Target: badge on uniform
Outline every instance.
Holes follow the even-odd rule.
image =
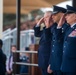
[[[70,37],[76,37],[76,29],[70,33],[69,36]]]

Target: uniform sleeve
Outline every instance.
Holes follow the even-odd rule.
[[[66,32],[68,27],[70,26],[66,24],[63,24],[61,28],[57,28],[57,26],[54,31],[54,35],[57,40],[61,40],[64,39],[64,36]]]
[[[58,28],[55,29],[53,34],[56,40],[59,40],[63,37],[62,28],[56,29]]]
[[[36,27],[35,25],[34,29],[34,33],[36,37],[41,37],[42,31],[40,31],[40,26],[38,26]]]
[[[51,27],[47,28],[44,29],[45,39],[48,40],[52,38],[51,29]]]

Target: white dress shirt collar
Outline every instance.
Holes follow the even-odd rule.
[[[76,25],[76,23],[75,23],[71,25],[71,29],[72,28]]]

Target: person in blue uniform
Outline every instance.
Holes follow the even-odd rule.
[[[55,6],[55,5],[53,6],[53,13],[52,13],[52,18],[54,22],[54,24],[52,25],[52,27],[51,27],[51,33],[52,33],[52,41],[51,41],[51,52],[50,55],[51,55],[51,58],[49,62],[49,66],[48,67],[49,69],[48,69],[48,73],[51,68],[53,70],[54,75],[61,75],[64,74],[61,72],[60,67],[61,67],[61,63],[62,63],[62,54],[63,54],[63,37],[61,36],[62,35],[62,33],[61,34],[57,34],[60,33],[60,31],[62,31],[62,28],[57,28],[58,24],[63,14],[66,12],[66,9],[58,6]],[[65,22],[63,26],[65,25]],[[50,21],[51,22],[51,20]],[[47,35],[47,34],[46,34]],[[50,67],[50,68],[49,67]]]
[[[47,72],[47,68],[49,64],[47,63],[49,63],[50,53],[51,49],[50,51],[51,45],[50,47],[51,43],[50,45],[51,41],[51,38],[47,38],[49,39],[47,41],[46,38],[45,34],[48,34],[49,36],[50,29],[51,28],[47,28],[48,26],[47,21],[46,23],[46,18],[50,18],[51,14],[50,10],[49,12],[48,10],[44,15],[44,17],[43,17],[39,20],[37,24],[34,28],[35,32],[35,36],[38,37],[40,37],[40,39],[38,51],[38,65],[40,68],[42,72],[42,75],[51,75],[53,74],[48,74]],[[40,27],[42,23],[45,23],[45,26],[43,30],[40,30]],[[49,27],[50,27],[50,26],[49,25]],[[50,36],[51,37],[51,34]],[[51,72],[52,72],[52,71],[51,70]]]
[[[21,65],[20,68],[20,73],[21,75],[25,75],[29,73],[29,66],[27,65]],[[20,58],[21,62],[25,63],[29,63],[29,54],[28,53],[24,53],[26,54],[24,55]],[[28,51],[29,51],[29,47],[26,47],[25,50]]]
[[[76,42],[76,8],[71,6],[67,5],[67,9],[66,16],[65,18],[67,22],[70,26],[71,27],[68,27],[65,33],[64,38],[63,52],[63,57],[62,61],[61,70],[64,74],[65,75],[76,75],[76,44],[75,46]]]
[[[5,67],[6,61],[6,56],[3,52],[2,50],[3,42],[0,38],[0,75],[5,75],[6,71],[6,65]]]

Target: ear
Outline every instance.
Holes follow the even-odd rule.
[[[76,20],[76,13],[74,16]]]

